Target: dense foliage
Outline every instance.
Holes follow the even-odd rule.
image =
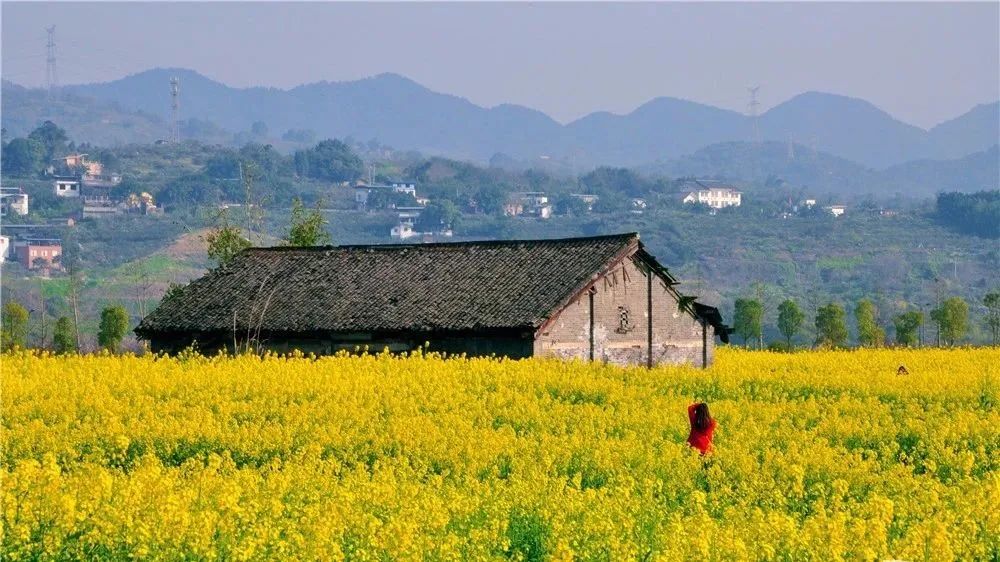
[[[973,234],[987,238],[1000,238],[1000,190],[992,190],[973,193],[962,193],[954,192],[937,194],[937,215],[940,221],[952,228],[966,233]]]
[[[98,334],[98,344],[103,348],[111,352],[117,352],[129,326],[129,319],[128,314],[124,307],[120,305],[116,305],[102,309]]]
[[[287,242],[289,246],[305,247],[331,244],[331,239],[326,229],[326,221],[322,213],[318,209],[308,210],[297,197],[293,202],[289,232],[287,238]]]
[[[297,151],[294,155],[294,164],[296,172],[300,175],[307,177],[331,181],[352,181],[360,178],[364,171],[364,163],[346,144],[338,140],[324,140],[311,149]]]
[[[846,316],[843,307],[836,303],[830,303],[818,308],[815,320],[815,325],[817,336],[816,344],[820,346],[837,348],[846,346],[849,335],[846,324]]]
[[[78,559],[386,560],[390,559],[521,560],[988,560],[1000,557],[998,465],[1000,441],[999,351],[982,349],[779,354],[722,350],[710,371],[689,368],[629,369],[557,361],[443,360],[437,357],[235,358],[42,357],[23,354],[4,357],[2,543],[5,560]],[[707,400],[718,424],[714,455],[704,460],[687,447],[687,406],[695,400]],[[900,363],[912,374],[896,376]]]
[[[29,311],[18,303],[9,301],[4,303],[0,315],[0,350],[6,351],[16,348],[22,348],[26,347],[28,333]]]

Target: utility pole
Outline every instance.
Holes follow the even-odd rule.
[[[170,80],[171,106],[171,127],[170,136],[172,142],[177,143],[180,141],[179,121],[179,79],[173,76]]]
[[[47,35],[46,54],[46,81],[47,95],[50,99],[53,97],[54,91],[58,89],[58,79],[56,67],[55,36],[55,24],[46,28]]]

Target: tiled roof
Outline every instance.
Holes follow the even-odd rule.
[[[236,330],[257,329],[266,332],[351,331],[418,331],[537,327],[615,260],[641,247],[636,233],[606,236],[549,240],[493,241],[405,245],[335,246],[308,248],[257,248],[244,251],[230,265],[218,269],[191,283],[179,295],[166,301],[142,321],[136,332],[143,338],[159,332],[225,331]]]

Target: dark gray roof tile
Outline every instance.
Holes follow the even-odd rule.
[[[233,330],[245,330],[249,327],[274,332],[329,331],[422,331],[536,327],[610,262],[639,246],[637,233],[606,236],[549,240],[493,241],[409,245],[339,246],[307,248],[255,248],[244,251],[228,266],[220,268],[191,283],[177,297],[164,302],[139,325],[135,332],[144,338],[158,332],[173,332]]]

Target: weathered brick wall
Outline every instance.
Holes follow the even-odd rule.
[[[648,319],[647,308],[647,280],[645,274],[627,257],[610,272],[597,282],[594,298],[594,359],[617,364],[646,364]],[[652,286],[653,336],[653,364],[687,364],[702,365],[702,325],[689,314],[678,309],[678,301],[654,275]],[[587,359],[589,355],[589,297],[585,292],[569,305],[537,335],[534,347],[535,355]],[[714,333],[712,327],[707,326],[708,360],[711,364],[714,350]]]

